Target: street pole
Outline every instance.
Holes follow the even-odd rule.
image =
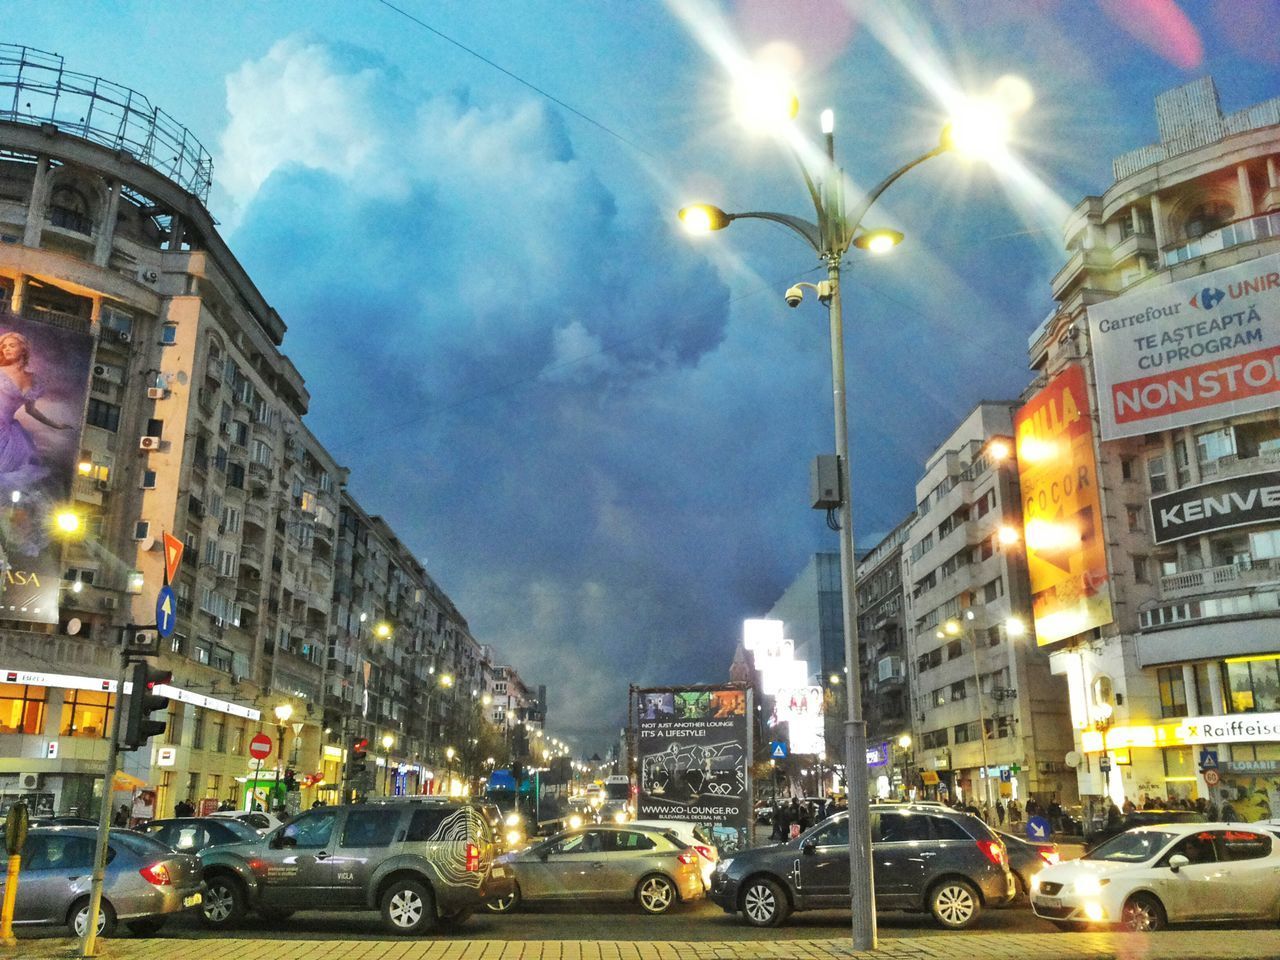
[[[91,884],[90,900],[85,929],[82,937],[81,957],[93,957],[98,955],[97,928],[100,915],[105,872],[114,781],[118,761],[121,718],[124,708],[124,689],[128,673],[129,660],[126,652],[127,640],[131,627],[126,627],[122,633],[120,653],[120,672],[117,684],[114,714],[112,718],[108,751],[104,772],[103,794],[100,807]],[[141,691],[134,691],[132,695],[139,695]]]

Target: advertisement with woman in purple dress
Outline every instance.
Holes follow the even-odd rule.
[[[3,550],[3,591],[0,595],[0,619],[45,623],[57,623],[61,544],[55,538],[53,527],[56,510],[69,504],[78,456],[94,341],[87,329],[74,330],[0,311],[0,546]]]

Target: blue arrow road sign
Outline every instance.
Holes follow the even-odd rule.
[[[1199,755],[1199,765],[1202,772],[1208,770],[1218,768],[1218,755],[1216,750],[1206,749],[1202,749]]]
[[[156,621],[157,631],[161,637],[166,639],[170,638],[176,628],[176,597],[171,587],[166,584],[160,590],[157,596],[156,609]]]
[[[770,752],[769,754],[771,759],[784,759],[788,757],[788,744],[784,741],[772,741],[770,744]]]
[[[1042,840],[1049,838],[1051,831],[1051,827],[1049,822],[1046,818],[1039,816],[1033,816],[1028,819],[1026,827],[1026,833],[1029,839],[1034,840]]]

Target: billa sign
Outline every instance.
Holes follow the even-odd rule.
[[[1154,497],[1150,501],[1154,544],[1160,544],[1230,528],[1270,522],[1280,521],[1280,471],[1269,471],[1203,483]]]
[[[1020,410],[1015,419],[1016,443],[1023,508],[1024,533],[1037,644],[1045,646],[1113,621],[1087,387],[1082,367],[1073,364],[1053,379]]]

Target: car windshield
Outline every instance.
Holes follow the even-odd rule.
[[[1122,833],[1106,841],[1085,855],[1082,859],[1105,861],[1134,863],[1145,862],[1153,857],[1178,835],[1173,833],[1157,831],[1143,830]]]
[[[256,841],[260,840],[260,836],[257,831],[250,826],[243,822],[235,819],[227,818],[221,818],[220,825],[233,834],[242,841]]]

